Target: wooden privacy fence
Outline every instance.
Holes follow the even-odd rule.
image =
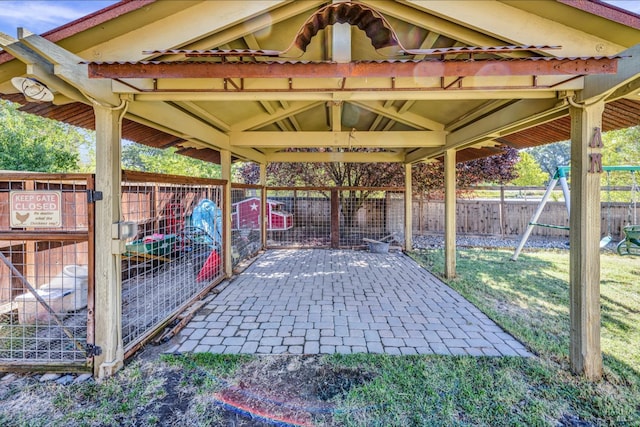
[[[479,199],[457,199],[456,208],[457,234],[504,237],[512,238],[522,236],[539,204],[539,200]],[[444,200],[429,200],[422,198],[414,198],[413,203],[413,235],[438,234],[444,233]],[[636,207],[635,213],[630,203],[602,201],[601,206],[601,228],[603,236],[610,233],[614,239],[624,239],[623,227],[636,218],[640,221],[640,208]],[[538,221],[540,223],[568,227],[569,219],[564,201],[549,201],[545,207]],[[538,226],[533,228],[532,235],[542,237],[563,238],[569,236],[569,231],[564,229],[552,228]]]

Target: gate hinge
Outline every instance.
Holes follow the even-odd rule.
[[[93,344],[86,344],[85,349],[87,359],[88,358],[101,355],[102,351],[101,347]]]
[[[88,203],[95,203],[96,201],[103,200],[103,195],[102,191],[88,190],[87,191],[87,199]]]

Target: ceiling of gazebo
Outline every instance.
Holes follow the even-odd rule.
[[[599,2],[583,0],[453,1],[403,0],[335,4],[325,1],[144,1],[124,1],[38,37],[25,32],[18,39],[0,34],[0,45],[20,59],[0,53],[0,96],[24,104],[23,110],[90,128],[94,125],[90,99],[116,107],[122,98],[129,101],[122,137],[160,148],[176,146],[181,153],[217,163],[220,150],[230,150],[234,158],[261,162],[338,160],[415,162],[440,157],[445,149],[457,148],[459,161],[495,154],[505,146],[520,148],[569,139],[569,103],[607,97],[603,130],[638,125],[640,116],[638,61],[640,54],[640,17]],[[53,103],[26,103],[9,82],[12,77],[29,75],[45,83],[56,95]],[[284,152],[289,148],[325,149],[323,153],[308,154]],[[348,150],[362,147],[384,151],[366,156]],[[581,91],[589,81],[595,90]]]

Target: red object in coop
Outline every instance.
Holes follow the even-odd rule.
[[[247,229],[260,230],[260,210],[261,202],[258,197],[252,197],[233,204],[232,207],[232,229],[236,230],[243,229]],[[267,200],[267,230],[286,230],[293,227],[293,215],[283,210],[284,203],[271,200]]]
[[[218,251],[212,251],[197,275],[196,280],[198,282],[206,281],[214,277],[218,274],[220,270],[221,260]]]
[[[163,215],[165,219],[165,234],[179,234],[183,228],[184,222],[184,210],[182,205],[177,203],[170,203],[165,206],[164,210]]]

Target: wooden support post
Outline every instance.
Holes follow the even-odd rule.
[[[408,162],[405,166],[405,217],[404,221],[405,229],[405,251],[412,251],[412,241],[413,243],[412,234],[412,174],[412,164]]]
[[[95,185],[96,191],[102,192],[102,200],[95,201],[95,244],[98,246],[95,251],[95,345],[101,347],[102,353],[94,358],[94,374],[100,378],[111,376],[123,366],[124,356],[122,334],[122,300],[121,255],[124,250],[124,244],[113,231],[114,225],[121,220],[121,128],[119,118],[121,111],[94,105],[96,132],[96,178]]]
[[[506,229],[506,224],[505,201],[505,192],[504,185],[501,185],[500,188],[500,213],[499,211],[500,225],[501,236],[504,240]]]
[[[220,150],[221,164],[221,175],[222,179],[227,181],[224,187],[223,202],[223,249],[224,273],[226,277],[231,277],[233,272],[232,248],[231,213],[231,152],[228,150]]]
[[[339,201],[340,201],[338,190],[331,190],[331,209],[330,216],[331,238],[331,248],[337,249],[340,245],[340,216],[339,209],[340,205]]]
[[[454,149],[445,150],[444,157],[444,176],[445,198],[445,278],[454,278],[456,275],[456,153]]]
[[[260,220],[261,228],[261,243],[263,250],[267,245],[267,192],[266,188],[267,172],[267,164],[261,163],[260,166],[260,179],[259,183],[262,187],[261,192],[261,222]]]
[[[600,204],[600,185],[601,171],[600,153],[601,143],[594,144],[594,136],[601,128],[604,102],[598,102],[589,106],[580,108],[570,107],[571,125],[571,174],[570,247],[570,317],[571,321],[570,340],[570,359],[572,371],[593,380],[602,378],[602,357],[600,343],[600,235],[601,231]]]
[[[351,39],[351,25],[337,25],[339,24],[330,26],[331,36],[331,57],[332,61],[340,63],[349,63],[351,59],[352,40]],[[346,0],[333,0],[332,3],[339,3]]]

